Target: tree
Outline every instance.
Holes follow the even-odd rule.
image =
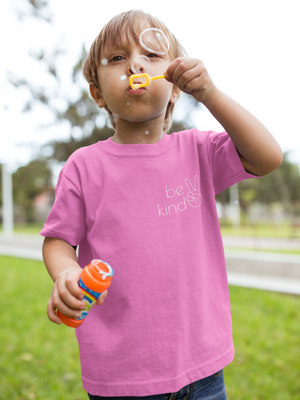
[[[17,3],[15,7],[15,13],[18,17],[21,21],[22,20],[27,17],[32,17],[43,20],[49,22],[51,21],[51,17],[48,6],[48,0],[24,0],[22,1]]]
[[[246,180],[239,183],[240,203],[242,210],[247,213],[252,202],[255,201],[264,204],[271,204],[277,202],[281,202],[287,214],[292,218],[294,214],[299,207],[300,201],[300,171],[298,166],[289,160],[289,152],[284,153],[282,165],[274,172],[263,177],[255,179]],[[229,202],[229,189],[216,196],[217,200],[223,203]]]
[[[37,159],[32,161],[27,165],[19,168],[13,175],[13,191],[14,203],[22,209],[27,222],[35,222],[34,213],[34,205],[33,201],[35,197],[41,193],[47,188],[52,187],[52,173],[45,159]]]
[[[2,183],[2,164],[0,164],[0,206],[2,206],[3,202],[3,198]]]

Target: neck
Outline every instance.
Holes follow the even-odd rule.
[[[156,143],[162,139],[163,135],[162,121],[155,120],[143,122],[134,122],[122,121],[120,118],[116,124],[116,129],[115,133],[112,138],[114,142],[122,144],[152,144]]]

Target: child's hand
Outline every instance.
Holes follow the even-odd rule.
[[[57,315],[55,311],[58,310],[63,314],[69,317],[75,318],[81,315],[79,310],[85,307],[83,300],[82,302],[83,293],[78,284],[80,277],[82,271],[81,268],[71,268],[63,271],[59,274],[53,286],[52,292],[48,303],[47,310],[47,314],[49,319],[53,322],[60,324],[61,320]]]
[[[172,62],[165,73],[166,80],[176,85],[179,89],[188,94],[190,94],[198,101],[204,103],[212,97],[218,90],[214,84],[207,71],[204,65],[201,61],[197,59],[193,59],[189,58],[179,57]]]
[[[85,304],[82,300],[84,295],[78,284],[82,270],[79,268],[71,268],[63,271],[59,274],[54,284],[47,308],[47,314],[49,319],[57,324],[61,324],[61,319],[56,315],[56,310],[58,310],[65,315],[72,318],[80,317],[80,310],[85,309]],[[98,305],[102,304],[107,294],[107,290],[101,294],[96,303]]]
[[[102,305],[102,304],[104,301],[108,293],[107,289],[106,291],[105,291],[102,293],[101,294],[97,300],[95,304],[98,305]]]

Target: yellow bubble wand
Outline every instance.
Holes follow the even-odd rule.
[[[165,76],[163,75],[154,77],[150,77],[147,73],[144,73],[140,74],[130,75],[129,81],[130,85],[133,90],[136,90],[140,88],[148,86],[152,80],[155,80],[165,78]],[[143,83],[136,84],[132,81],[135,79],[138,79],[136,78],[144,78],[147,80]]]

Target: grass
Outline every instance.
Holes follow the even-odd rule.
[[[261,237],[284,238],[296,238],[300,239],[300,227],[294,228],[289,224],[286,223],[279,226],[268,224],[247,225],[243,225],[240,227],[235,227],[225,226],[221,224],[221,230],[223,235],[236,236],[248,236]],[[15,224],[14,229],[15,233],[32,234],[36,234],[40,232],[43,226],[43,223],[35,223],[33,224]],[[0,223],[0,231],[2,230],[2,226]]]
[[[47,303],[52,287],[52,282],[42,262],[0,256],[0,274],[2,298],[6,300],[6,304],[3,308],[0,318],[0,341],[1,345],[0,360],[0,374],[1,378],[0,393],[0,400],[25,400],[29,399],[54,400],[86,400],[87,396],[82,388],[79,359],[78,348],[74,330],[64,326],[60,327],[53,324],[47,319],[46,310]]]
[[[0,315],[0,341],[1,345],[0,360],[0,400],[25,400],[29,399],[44,400],[87,400],[87,395],[82,388],[78,347],[73,328],[51,324],[46,315],[46,305],[53,285],[42,262],[0,256],[0,273],[2,296],[7,302]],[[300,348],[299,344],[300,326],[300,297],[280,294],[253,289],[230,286],[235,350],[235,360],[224,370],[228,399],[247,400],[294,400],[300,397]]]
[[[231,286],[230,290],[233,322],[233,332],[235,347],[235,359],[232,364],[226,367],[224,375],[229,399],[254,400],[270,399],[275,400],[294,400],[300,398],[300,352],[299,341],[300,327],[299,323],[300,311],[300,297]]]
[[[221,229],[222,235],[233,236],[243,236],[262,237],[279,238],[292,239],[296,239],[294,238],[300,239],[300,227],[294,228],[289,224],[283,224],[278,226],[270,224],[260,224],[255,225],[243,225],[240,227],[235,227],[225,226],[221,225]]]
[[[34,223],[30,224],[14,224],[14,233],[31,234],[37,234],[41,231],[43,227],[43,223]],[[0,233],[3,229],[3,228],[1,224],[0,225]]]
[[[250,248],[231,247],[226,246],[225,249],[232,250],[242,251],[249,252],[249,251],[254,252],[265,252],[272,253],[289,254],[293,254],[300,255],[300,248],[299,250],[295,249],[286,249],[288,250],[280,249],[276,249],[278,248],[272,249],[268,249],[266,248],[260,249],[254,248],[256,249]]]

